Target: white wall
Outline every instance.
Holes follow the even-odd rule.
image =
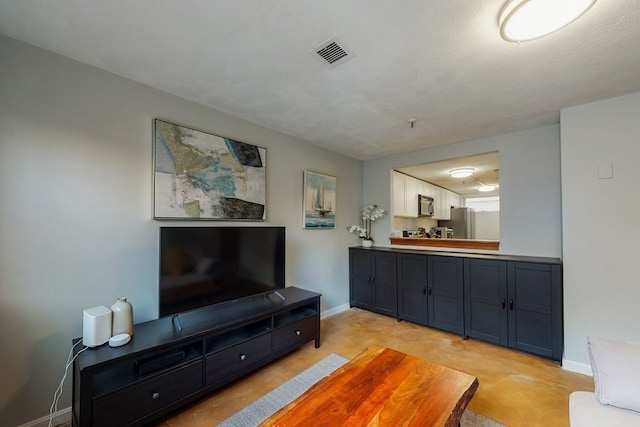
[[[54,391],[61,377],[72,338],[82,335],[82,309],[99,305],[111,306],[117,296],[127,296],[134,305],[135,323],[157,318],[158,227],[165,224],[151,219],[152,167],[152,118],[159,117],[267,148],[267,223],[287,226],[287,283],[320,292],[324,311],[348,303],[348,247],[359,241],[344,229],[358,219],[362,203],[362,163],[122,78],[0,36],[0,177],[0,324],[4,325],[0,340],[0,378],[0,426],[17,425],[47,415]],[[337,176],[337,216],[335,230],[302,230],[302,181],[305,168]],[[68,377],[59,409],[70,406],[71,377]]]
[[[475,223],[475,239],[486,240],[500,240],[500,231],[499,227],[500,219],[500,211],[478,211],[474,213]]]
[[[558,124],[544,127],[448,145],[364,162],[363,203],[375,203],[387,209],[391,204],[390,175],[392,169],[418,164],[495,151],[499,151],[500,183],[500,253],[504,254],[549,257],[561,257],[561,203],[560,180],[560,137]],[[374,224],[374,233],[377,245],[389,246],[388,238],[393,225],[388,216]]]
[[[589,371],[589,361],[585,338],[590,335],[614,339],[640,341],[640,289],[638,269],[637,244],[640,239],[640,198],[637,191],[640,175],[638,164],[640,157],[640,93],[561,110],[561,135],[563,214],[565,364],[576,370]],[[598,167],[606,169],[608,164],[613,166],[613,178],[598,179]]]

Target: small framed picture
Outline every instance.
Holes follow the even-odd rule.
[[[303,225],[305,229],[323,229],[335,227],[336,202],[336,177],[316,172],[306,170],[304,173],[304,182],[303,186],[304,190]]]

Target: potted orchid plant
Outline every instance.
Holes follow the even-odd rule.
[[[362,240],[362,245],[366,247],[372,246],[373,242],[371,231],[371,226],[374,221],[385,216],[388,212],[384,209],[380,208],[375,204],[371,204],[362,209],[362,226],[354,224],[347,227],[347,232],[358,235]]]

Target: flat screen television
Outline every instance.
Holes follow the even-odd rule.
[[[176,314],[202,307],[258,294],[272,292],[285,287],[285,227],[277,226],[263,227],[160,227],[159,317]]]

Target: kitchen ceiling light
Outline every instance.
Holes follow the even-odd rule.
[[[490,192],[496,189],[495,185],[482,185],[478,187],[478,191],[483,192]]]
[[[453,169],[449,171],[451,177],[456,178],[463,178],[471,176],[473,174],[474,170],[473,168],[456,168],[458,169]]]
[[[532,40],[549,34],[566,26],[581,16],[597,1],[595,0],[508,0],[502,10],[499,17],[500,33],[503,39],[513,42],[518,42]]]
[[[473,176],[473,180],[479,185],[478,187],[478,191],[483,192],[490,192],[496,189],[497,185],[487,184],[482,183],[480,180]]]

